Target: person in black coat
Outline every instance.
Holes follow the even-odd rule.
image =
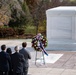
[[[11,48],[7,48],[6,52],[10,55],[11,58],[12,52]],[[13,75],[12,72],[13,74],[12,70],[12,67],[10,67],[10,71],[9,71],[8,75]]]
[[[6,52],[11,56],[12,52],[11,48],[7,48]]]
[[[13,49],[15,49],[15,53],[11,55],[12,67],[13,71],[13,75],[23,75],[23,62],[25,62],[25,60],[22,54],[19,53],[19,47],[17,46]]]
[[[24,42],[23,41],[22,46],[23,47],[19,52],[24,55],[25,60],[23,69],[24,73],[24,75],[27,75],[28,74],[28,70],[29,64],[28,59],[31,59],[31,55],[30,54],[26,49],[27,44],[28,43]]]
[[[8,75],[9,69],[10,71],[11,63],[11,59],[9,54],[7,53],[6,52],[6,45],[2,45],[1,48],[2,51],[0,53],[0,75]]]

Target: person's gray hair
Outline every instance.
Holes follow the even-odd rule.
[[[16,52],[19,51],[19,47],[17,46],[15,46],[14,49]]]

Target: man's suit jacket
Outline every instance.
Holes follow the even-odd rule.
[[[15,53],[11,55],[12,66],[13,72],[18,73],[24,72],[23,71],[23,62],[25,62],[25,60],[22,54],[21,54],[17,52],[15,52]]]
[[[29,67],[28,59],[31,59],[31,56],[29,52],[24,48],[22,48],[19,52],[24,55],[25,60],[24,67]]]
[[[11,66],[11,58],[9,54],[3,51],[1,51],[0,54],[0,71],[6,72],[9,71],[9,70]]]

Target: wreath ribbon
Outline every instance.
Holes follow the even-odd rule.
[[[44,47],[41,41],[40,42],[40,47],[47,56],[48,56],[48,52],[47,54],[46,50],[44,50]]]

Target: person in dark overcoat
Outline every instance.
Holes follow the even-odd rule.
[[[9,69],[10,71],[11,63],[11,59],[10,55],[6,52],[6,45],[4,43],[1,47],[0,58],[0,75],[8,75]]]
[[[28,73],[29,63],[28,59],[31,59],[31,55],[30,54],[26,49],[27,43],[25,42],[22,43],[22,48],[19,52],[24,55],[25,60],[23,69],[24,73],[24,75],[27,75]]]
[[[13,71],[13,75],[23,75],[23,62],[25,62],[25,60],[22,54],[19,53],[19,47],[17,46],[15,46],[14,51],[15,49],[15,53],[11,55],[12,67]]]
[[[7,48],[6,52],[10,55],[11,58],[12,52],[11,48]],[[8,74],[9,75],[13,75],[12,68],[11,66]]]

